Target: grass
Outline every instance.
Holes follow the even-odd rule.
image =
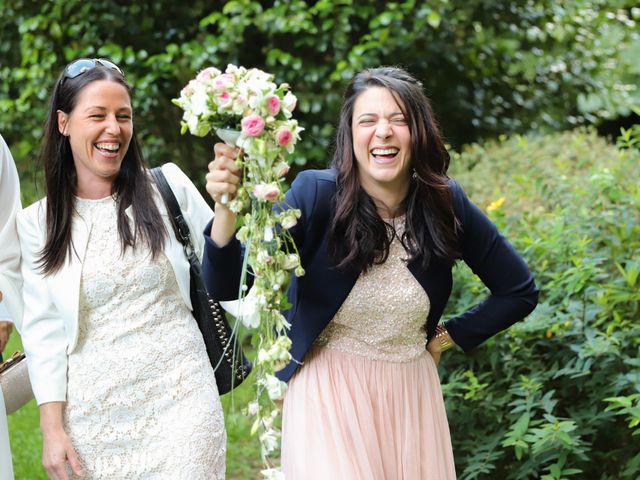
[[[260,449],[257,437],[250,436],[251,421],[244,417],[241,412],[242,407],[248,403],[254,393],[252,376],[247,381],[230,393],[222,397],[222,403],[225,414],[225,419],[227,431],[227,478],[231,480],[247,480],[261,477],[259,471],[263,468],[260,456]],[[46,480],[46,475],[41,465],[42,439],[39,428],[38,411],[34,399],[8,418],[11,445],[12,449],[14,472],[16,480]],[[14,332],[5,351],[6,359],[15,351],[22,349],[19,336]]]

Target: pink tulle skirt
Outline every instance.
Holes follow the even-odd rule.
[[[306,355],[304,364],[290,381],[284,403],[283,418],[282,467],[287,480],[450,480],[456,478],[450,435],[437,369],[432,357],[427,351],[417,359],[403,363],[374,360],[325,347],[313,347]]]

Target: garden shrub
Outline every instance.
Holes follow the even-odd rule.
[[[640,475],[640,315],[640,153],[628,131],[626,141],[620,141],[617,148],[587,129],[555,135],[505,138],[484,146],[472,145],[452,158],[452,176],[460,182],[472,200],[482,208],[527,259],[541,291],[539,306],[528,318],[467,355],[459,351],[445,355],[441,365],[443,388],[449,416],[459,479],[466,480],[485,478],[558,480],[568,478],[612,480],[637,479]],[[456,286],[445,317],[464,310],[484,295],[484,287],[465,265],[455,269]]]

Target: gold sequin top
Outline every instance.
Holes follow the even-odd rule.
[[[387,221],[395,226],[396,234],[390,246],[389,255],[385,263],[372,266],[367,272],[360,275],[349,295],[329,324],[316,340],[315,344],[374,359],[396,362],[404,362],[412,360],[425,352],[426,336],[424,327],[430,306],[429,298],[419,283],[407,268],[406,260],[407,254],[400,240],[404,229],[404,216]]]

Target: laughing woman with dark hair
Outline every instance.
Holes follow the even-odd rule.
[[[80,59],[69,64],[55,84],[44,135],[41,157],[45,168],[46,197],[17,214],[22,256],[24,311],[21,333],[28,360],[31,382],[39,408],[43,442],[43,464],[50,478],[147,478],[224,479],[226,442],[222,411],[214,376],[201,335],[191,313],[189,265],[181,244],[174,235],[165,206],[146,168],[134,131],[130,88],[118,66],[103,59]],[[192,231],[201,231],[213,213],[195,187],[176,165],[168,164],[162,168]],[[199,255],[204,243],[194,238]]]
[[[290,384],[284,399],[282,462],[286,479],[405,479],[448,480],[456,477],[447,419],[436,366],[442,351],[456,343],[467,351],[531,313],[537,302],[537,291],[531,274],[521,257],[448,175],[449,156],[443,144],[432,110],[419,82],[400,68],[382,67],[359,72],[347,88],[339,121],[332,169],[299,173],[286,197],[287,204],[302,211],[299,223],[290,230],[299,249],[306,276],[293,279],[288,298],[293,306],[286,314],[289,321],[293,361],[277,374]],[[217,203],[210,238],[206,238],[204,268],[213,294],[219,299],[232,299],[237,291],[241,250],[234,235],[235,217],[225,204]],[[466,262],[490,290],[488,298],[472,309],[442,323],[441,317],[452,288],[452,266],[457,259]],[[224,193],[234,193],[240,180],[233,158],[238,152],[224,145],[216,145],[216,158],[209,166],[207,189],[216,201]]]

